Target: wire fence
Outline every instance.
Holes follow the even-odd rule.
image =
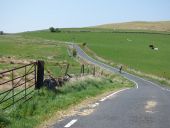
[[[89,75],[94,75],[94,76],[101,73],[102,75],[102,71],[99,70],[99,68],[92,65],[88,64],[87,65],[83,64],[79,67],[80,66],[74,66],[69,64],[65,64],[58,66],[58,71],[60,71],[60,75],[54,75],[50,70],[46,69],[44,69],[44,61],[39,61],[19,67],[15,68],[14,68],[10,70],[2,72],[0,72],[0,110],[4,110],[12,106],[15,106],[16,103],[21,102],[23,102],[22,103],[27,101],[33,97],[34,91],[35,89],[39,89],[44,85],[44,81],[49,78],[55,81],[55,82],[62,83],[58,85],[62,86],[64,83],[64,79],[65,81],[66,76],[70,78],[78,76]]]

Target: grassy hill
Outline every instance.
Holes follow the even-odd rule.
[[[161,31],[168,31],[169,33],[170,29],[170,21],[166,21],[154,22],[147,22],[138,21],[134,22],[130,22],[120,23],[107,24],[96,26],[94,27],[96,28],[100,28],[111,29],[115,29],[130,30],[146,30]]]

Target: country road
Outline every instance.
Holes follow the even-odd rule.
[[[94,109],[92,113],[86,116],[80,115],[76,115],[65,119],[55,124],[53,127],[58,128],[70,127],[71,128],[170,128],[170,90],[162,87],[154,83],[134,75],[122,71],[121,75],[132,81],[136,84],[136,88],[122,90],[114,93],[96,102],[93,107]],[[82,58],[111,72],[118,73],[118,69],[112,67],[108,65],[93,59],[83,52],[79,46],[74,45],[77,51],[78,56]]]

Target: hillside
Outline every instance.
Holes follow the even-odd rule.
[[[147,30],[162,31],[168,31],[169,33],[170,29],[170,21],[166,21],[154,22],[144,22],[138,21],[136,22],[131,22],[119,23],[107,24],[95,26],[95,28],[99,28],[112,29],[116,29],[131,30]]]

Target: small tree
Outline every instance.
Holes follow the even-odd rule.
[[[81,45],[83,45],[83,47],[87,45],[87,43],[85,42]]]
[[[2,31],[0,31],[0,35],[3,35],[5,33]]]
[[[50,32],[56,32],[54,27],[51,27],[49,28]]]
[[[77,56],[77,52],[75,48],[73,50],[73,56],[76,57]]]

